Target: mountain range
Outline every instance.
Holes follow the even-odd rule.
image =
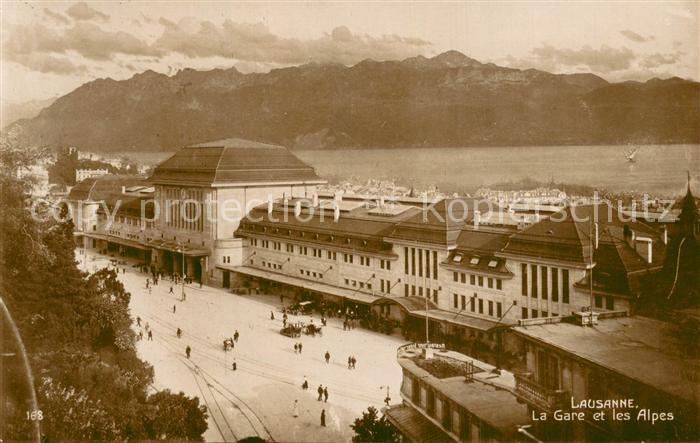
[[[594,74],[555,74],[533,69],[513,69],[477,61],[454,50],[429,58],[419,56],[399,61],[363,61],[351,67],[335,64],[310,64],[273,70],[267,73],[242,73],[234,68],[205,71],[185,69],[172,76],[146,71],[126,80],[98,79],[85,84],[59,98],[31,119],[19,120],[5,129],[14,133],[22,143],[56,146],[71,145],[90,151],[171,151],[188,144],[233,137],[283,144],[292,148],[494,146],[700,143],[700,83],[677,78],[611,83]]]

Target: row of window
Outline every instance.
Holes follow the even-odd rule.
[[[165,221],[167,226],[199,232],[203,232],[205,211],[206,207],[204,201],[205,195],[204,191],[191,189],[186,189],[170,187],[163,187],[162,190],[165,201]]]
[[[478,297],[476,293],[471,297],[469,299],[469,309],[472,313],[485,314],[484,309],[484,299]],[[502,309],[503,307],[501,302],[494,302],[491,300],[487,300],[487,315],[493,317],[500,319],[503,315]],[[453,305],[454,309],[467,310],[467,296],[454,293],[453,296]]]
[[[547,311],[539,311],[535,309],[528,310],[528,308],[521,308],[521,318],[523,319],[534,318],[532,319],[541,317],[545,318],[549,317],[549,312]],[[560,314],[557,313],[551,312],[551,316],[556,317]],[[530,317],[527,316],[530,315]]]
[[[304,246],[296,246],[293,244],[286,244],[285,252],[292,253],[296,251],[301,255],[310,255],[316,258],[323,258],[323,249]],[[251,240],[251,244],[256,247],[259,245],[263,248],[271,249],[281,251],[281,242],[265,240],[259,240],[255,238]],[[360,265],[367,267],[371,267],[371,258],[367,256],[359,255]],[[349,253],[343,253],[343,261],[350,264],[354,264],[354,255]],[[391,270],[391,262],[388,260],[380,259],[380,267],[383,269]],[[330,260],[337,260],[337,253],[326,249],[326,258]]]
[[[224,256],[222,257],[223,259],[223,263],[228,264],[232,263],[231,262],[230,260],[232,258],[229,256]],[[263,263],[265,263],[264,261]]]
[[[372,284],[368,282],[364,282],[355,280],[354,279],[344,278],[344,282],[346,286],[357,287],[361,288],[359,289],[364,289],[365,287],[369,290],[373,289],[372,288]]]
[[[389,294],[390,292],[391,294],[391,287],[392,289],[391,282],[388,280],[380,279],[380,292]]]
[[[427,287],[425,288],[418,286],[414,285],[410,285],[410,295],[413,296],[421,296],[421,297],[425,295],[429,299],[431,299],[431,289]],[[436,303],[438,303],[438,289],[432,289],[432,300]],[[404,296],[409,296],[409,285],[404,283]]]
[[[457,272],[453,272],[453,282],[460,282],[466,285],[466,276],[469,275],[469,285],[475,286],[484,287],[485,281],[487,287],[493,289],[502,290],[502,280],[497,278],[490,277],[478,276],[474,274],[469,274]]]
[[[521,266],[521,273],[522,277],[521,284],[521,293],[524,297],[529,295],[533,298],[538,298],[538,293],[544,301],[551,297],[552,302],[559,302],[560,288],[559,278],[561,270],[561,287],[562,303],[569,304],[569,269],[561,269],[554,267],[540,266],[533,264],[529,266],[523,263]],[[538,291],[538,284],[541,280],[541,286]],[[531,284],[528,287],[528,278]],[[551,292],[549,287],[551,281]]]
[[[301,275],[304,275],[308,277],[323,279],[323,275],[321,272],[313,271],[305,269],[299,269]],[[280,267],[281,269],[281,264]]]
[[[438,279],[438,268],[437,251],[433,251],[411,247],[404,247],[404,271],[406,275],[410,275],[429,278]]]
[[[282,268],[282,265],[280,264],[268,262],[263,260],[262,262],[262,266],[265,267],[272,269],[279,270]]]

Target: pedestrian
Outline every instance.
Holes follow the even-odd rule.
[[[328,391],[327,387],[328,386],[324,387],[323,392],[324,402],[327,402],[329,394]]]
[[[347,320],[344,320],[343,323],[343,328],[345,332],[347,329]]]
[[[148,277],[146,280],[146,288],[150,287],[149,286],[150,281]]]
[[[318,396],[317,401],[321,401],[323,396],[324,390],[322,386],[323,385],[319,385],[318,389],[317,390]]]
[[[282,304],[284,303],[284,299],[283,295],[280,295],[280,303]]]
[[[138,338],[139,336],[139,340],[140,342],[143,338],[143,332],[141,331],[139,331]]]
[[[328,351],[326,351],[325,356],[325,360],[328,365],[330,359],[330,355]]]
[[[189,345],[187,345],[185,350],[186,356],[189,360],[190,357],[191,351],[191,349]]]
[[[286,318],[283,318],[283,327],[287,328],[286,327],[287,318],[286,320]]]
[[[171,283],[169,290],[169,294],[174,294],[173,286]]]
[[[153,340],[153,337],[152,330],[149,330],[148,333],[148,340],[151,341]]]
[[[181,338],[181,336],[182,332],[180,328],[177,328],[176,334],[177,338]]]
[[[141,320],[140,316],[137,316],[137,326],[141,326]]]
[[[326,427],[326,422],[325,409],[323,409],[321,413],[320,419],[322,428],[323,427]]]
[[[173,305],[173,306],[172,310],[174,315],[176,312],[176,305]]]
[[[351,356],[351,359],[352,369],[355,369],[356,362],[356,358],[353,356],[355,355]]]
[[[299,342],[299,347],[298,345],[299,349],[299,354],[303,353],[302,352],[302,344],[303,343]]]
[[[348,369],[351,369],[352,363],[352,358],[350,355],[348,358]]]
[[[295,417],[295,418],[299,416],[299,411],[298,400],[296,400],[294,401],[293,410],[293,417]]]
[[[150,328],[149,324],[147,321],[145,324],[145,329],[147,332]]]
[[[273,311],[270,311],[270,318],[271,320],[275,320],[274,314]]]
[[[235,357],[232,363],[232,370],[235,371],[237,370],[237,363],[235,359]]]
[[[233,338],[236,343],[239,337],[239,333],[238,330],[235,330]]]
[[[302,384],[302,389],[304,390],[308,390],[308,385],[309,387],[308,381],[306,377],[307,376],[304,376],[304,380]]]

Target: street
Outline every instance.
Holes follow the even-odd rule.
[[[278,441],[350,441],[354,431],[348,426],[370,406],[382,408],[388,387],[393,404],[400,402],[401,369],[396,361],[396,349],[405,342],[401,339],[358,328],[344,332],[341,318],[329,319],[322,336],[291,338],[281,335],[282,317],[279,297],[272,295],[239,296],[221,289],[194,284],[185,286],[186,300],[181,302],[181,285],[173,285],[173,294],[169,293],[171,282],[167,277],[149,291],[146,286],[147,275],[128,264],[119,266],[119,278],[131,295],[130,307],[136,333],[143,331],[144,339],[136,342],[139,356],[153,365],[155,372],[154,389],[168,389],[198,397],[208,408],[209,428],[205,435],[206,441],[232,441],[251,436]],[[107,266],[110,258],[90,251],[86,257],[77,250],[76,255],[83,269],[91,271]],[[224,353],[222,341],[233,336],[236,329],[240,335],[233,350]],[[328,388],[328,403],[317,400],[319,384]],[[309,322],[311,317],[290,315],[288,322]],[[357,359],[356,369],[349,371],[347,361],[351,354]],[[319,426],[322,408],[326,410],[326,427]],[[293,417],[294,400],[299,400],[299,417]],[[302,354],[295,353],[294,343],[303,343]],[[147,339],[146,322],[153,332],[153,341]],[[309,385],[308,391],[300,388],[306,375]],[[184,355],[187,345],[191,348],[190,360]],[[328,365],[323,357],[327,350],[331,357]],[[182,337],[177,339],[176,328],[182,328]],[[141,318],[141,329],[136,324],[136,316]],[[320,318],[316,315],[313,322],[320,325]],[[237,371],[231,370],[235,358]],[[269,318],[272,310],[276,320]]]

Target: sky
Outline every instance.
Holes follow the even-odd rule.
[[[4,103],[18,103],[63,95],[91,80],[108,77],[122,81],[148,69],[171,75],[186,67],[202,70],[234,67],[243,72],[266,72],[271,69],[312,62],[352,65],[364,59],[385,60],[402,59],[417,55],[431,56],[454,49],[480,61],[518,68],[535,68],[557,73],[592,72],[610,81],[643,80],[676,76],[697,80],[700,72],[699,3],[686,1],[602,2],[563,1],[469,2],[70,2],[0,2],[0,99]]]

